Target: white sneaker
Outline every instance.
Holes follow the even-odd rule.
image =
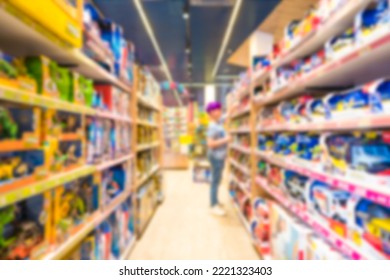
[[[211,213],[217,216],[224,216],[226,213],[224,209],[217,205],[217,206],[212,207],[211,209]]]

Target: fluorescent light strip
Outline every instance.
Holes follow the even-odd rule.
[[[216,75],[219,67],[228,42],[231,36],[231,34],[233,30],[234,25],[237,19],[239,11],[243,1],[241,0],[236,0],[227,28],[221,46],[214,69],[213,70],[212,75],[213,79]]]
[[[161,63],[166,76],[167,76],[168,81],[172,82],[173,80],[170,72],[164,57],[162,53],[149,20],[142,5],[140,0],[134,0],[134,3],[140,16],[146,30],[150,38]],[[182,106],[181,98],[179,96],[176,90],[175,89],[174,94],[175,96],[180,107],[181,106]]]

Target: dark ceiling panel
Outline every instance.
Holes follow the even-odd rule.
[[[194,5],[190,7],[190,38],[192,46],[191,60],[193,65],[191,79],[187,78],[187,60],[185,52],[185,36],[186,32],[185,21],[182,16],[185,0],[144,0],[142,3],[154,30],[158,41],[174,80],[181,82],[212,82],[211,76],[228,22],[232,9],[232,5],[218,5],[218,3],[225,4],[224,0],[213,0],[213,5]],[[133,0],[94,0],[96,4],[105,15],[122,25],[125,31],[125,36],[136,45],[138,60],[141,64],[155,66],[160,64],[157,56],[136,9]],[[226,52],[218,71],[219,74],[228,75],[237,74],[243,69],[232,66],[228,66],[225,62],[228,56],[228,50],[234,51],[247,37],[267,16],[279,2],[279,0],[244,0]],[[197,0],[197,3],[212,3],[207,0]],[[163,80],[166,78],[160,74],[158,78]]]

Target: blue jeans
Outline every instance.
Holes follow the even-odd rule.
[[[225,159],[214,159],[216,158],[210,156],[209,159],[211,167],[211,187],[210,191],[211,197],[211,205],[212,207],[218,204],[219,203],[218,198],[218,190],[221,180],[225,162]]]

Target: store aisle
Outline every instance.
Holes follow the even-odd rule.
[[[224,217],[216,217],[209,214],[208,199],[209,186],[202,184],[193,184],[190,171],[166,171],[164,175],[166,184],[166,199],[157,211],[150,224],[130,255],[130,259],[254,259],[259,259],[251,243],[250,237],[242,225],[229,199],[226,184],[221,189],[221,199],[229,213]]]

